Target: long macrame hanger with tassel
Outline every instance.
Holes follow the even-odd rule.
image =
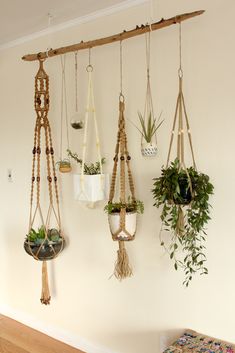
[[[60,132],[60,160],[59,164],[60,164],[59,168],[60,172],[65,173],[66,173],[70,172],[72,168],[71,167],[70,157],[64,158],[63,152],[64,124],[66,128],[66,143],[67,151],[70,150],[69,132],[68,121],[68,114],[67,95],[66,74],[66,54],[60,56],[61,70],[61,111]],[[64,115],[65,117],[65,123],[64,120]]]
[[[75,111],[73,115],[72,116],[70,124],[71,124],[72,128],[73,128],[76,130],[82,129],[83,127],[83,122],[80,118],[79,110],[78,97],[78,53],[77,50],[74,54],[74,74],[75,92]]]
[[[126,173],[127,176],[129,187],[131,194],[131,198],[133,202],[136,200],[135,196],[135,192],[133,179],[130,167],[130,162],[131,158],[128,151],[127,144],[127,138],[125,128],[125,118],[124,114],[125,106],[125,99],[123,93],[123,86],[122,88],[123,80],[122,53],[122,41],[120,41],[120,84],[119,107],[119,114],[118,127],[117,142],[115,150],[114,162],[109,198],[109,203],[112,203],[115,195],[116,181],[117,177],[118,165],[120,159],[119,171],[120,189],[120,202],[125,205],[127,201],[126,191]],[[124,240],[119,240],[119,234],[123,232],[126,236],[126,240],[133,240],[135,235],[136,234],[130,235],[126,229],[126,209],[121,207],[120,215],[120,219],[119,228],[115,234],[113,234],[113,240],[118,240],[119,246],[117,253],[117,260],[115,265],[114,274],[117,279],[121,280],[128,277],[132,276],[132,269],[129,263],[129,258],[125,248]]]
[[[182,57],[182,42],[181,21],[179,24],[179,67],[178,71],[179,85],[179,91],[178,95],[173,123],[167,160],[166,169],[169,165],[170,159],[173,143],[174,137],[177,132],[177,158],[179,162],[180,169],[184,170],[188,176],[188,179],[190,179],[185,162],[185,139],[184,141],[185,130],[186,129],[189,142],[190,149],[193,165],[196,170],[196,165],[194,153],[190,128],[188,116],[186,109],[185,101],[183,91],[183,80]],[[178,221],[177,231],[180,236],[184,227],[184,213],[181,205],[176,205],[179,209],[179,216]],[[192,186],[190,181],[190,188],[192,194]],[[184,127],[184,120],[185,122],[185,129]],[[177,122],[178,124],[178,130],[177,127]]]
[[[64,248],[64,238],[61,231],[61,223],[57,179],[55,167],[54,152],[52,141],[52,136],[50,124],[48,119],[49,103],[49,78],[44,69],[43,64],[43,60],[39,59],[39,69],[35,78],[35,92],[34,105],[37,117],[34,132],[34,140],[32,168],[31,189],[30,204],[29,233],[33,228],[37,214],[45,231],[45,237],[36,253],[34,252],[32,247],[28,244],[28,252],[37,260],[39,260],[39,253],[48,240],[48,232],[51,221],[51,217],[54,216],[54,219],[62,239],[59,249],[55,250],[52,245],[52,255],[54,259]],[[43,214],[41,204],[41,145],[42,133],[44,130],[45,144],[45,152],[46,166],[49,201],[49,205],[45,221]],[[50,303],[51,298],[49,289],[47,269],[47,262],[43,260],[42,267],[42,284],[41,303],[46,305]]]

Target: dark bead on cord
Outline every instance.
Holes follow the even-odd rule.
[[[49,148],[47,146],[46,151],[47,156],[50,152]]]
[[[130,159],[131,161],[131,156],[129,154],[127,157],[128,162]]]
[[[118,161],[118,157],[116,155],[113,159],[113,161],[117,161],[116,162]]]
[[[56,183],[57,181],[57,177],[55,175],[54,180]]]
[[[38,145],[37,149],[37,153],[40,154],[41,153],[41,149]]]
[[[35,177],[32,177],[32,182],[36,181],[35,180]]]
[[[124,158],[126,157],[122,156],[120,158],[121,161],[124,161],[126,159]]]
[[[32,151],[33,154],[36,154],[36,147],[34,147]]]
[[[49,175],[47,178],[49,182],[52,182],[52,179]]]
[[[38,175],[37,180],[37,182],[40,182],[40,177]]]
[[[51,155],[55,154],[54,153],[54,151],[52,147],[51,146],[50,151]]]

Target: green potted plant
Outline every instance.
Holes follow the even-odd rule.
[[[157,152],[157,145],[155,140],[154,142],[154,138],[157,131],[159,129],[163,122],[163,120],[159,122],[160,116],[158,119],[154,118],[152,113],[150,111],[149,113],[146,122],[143,115],[139,112],[138,113],[139,120],[141,128],[139,128],[136,126],[142,137],[141,151],[143,156],[148,157],[152,157],[156,156]]]
[[[59,167],[59,171],[62,173],[67,173],[71,172],[72,168],[71,165],[70,160],[65,158],[66,159],[63,159],[57,162],[56,165],[57,163]]]
[[[129,196],[126,203],[118,202],[110,202],[106,205],[104,209],[107,214],[108,212],[109,225],[113,240],[133,240],[136,232],[137,214],[142,214],[144,211],[144,206],[143,202],[138,200],[134,200]],[[125,231],[117,232],[120,228],[120,215],[123,209],[126,213],[125,220],[125,227],[126,233]]]
[[[170,245],[167,245],[161,238],[161,245],[165,247],[174,263],[175,270],[182,266],[185,273],[185,278],[184,283],[187,287],[192,279],[193,274],[197,272],[201,274],[207,274],[208,270],[205,266],[206,258],[204,251],[205,248],[204,243],[206,234],[205,227],[210,218],[209,214],[210,210],[209,198],[213,193],[214,188],[206,174],[200,173],[193,167],[182,169],[177,158],[166,168],[162,168],[162,172],[160,177],[154,179],[154,186],[152,191],[155,202],[154,206],[158,207],[163,206],[161,217],[163,229],[172,233]],[[178,259],[177,253],[180,248],[183,250],[184,256],[183,260]]]
[[[82,169],[83,165],[83,173],[79,174],[74,174],[74,183],[75,199],[81,201],[86,201],[92,203],[106,199],[108,195],[109,187],[109,175],[107,174],[101,173],[101,167],[105,162],[105,158],[101,158],[101,162],[89,163],[90,164],[82,163],[82,159],[79,158],[77,153],[73,153],[68,149],[67,151],[69,156],[79,164]]]
[[[46,231],[45,227],[41,226],[37,231],[33,227],[26,236],[24,243],[24,248],[27,253],[35,258],[35,259],[44,261],[45,260],[49,260],[54,258],[63,250],[65,243],[64,239],[58,230],[53,228]]]

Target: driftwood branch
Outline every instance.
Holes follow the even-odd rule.
[[[118,34],[107,37],[89,41],[85,42],[81,41],[80,43],[56,49],[51,49],[47,52],[42,52],[35,54],[29,54],[22,57],[23,60],[28,61],[34,61],[40,59],[44,59],[55,56],[67,53],[90,48],[107,44],[126,39],[143,34],[150,31],[150,25],[148,24],[146,25],[136,26],[136,28],[132,30],[122,32]],[[202,10],[190,13],[187,13],[175,16],[169,19],[162,19],[158,22],[151,24],[151,29],[152,31],[167,27],[171,25],[176,24],[194,17],[202,14],[206,11]]]

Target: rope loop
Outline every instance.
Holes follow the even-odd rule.
[[[92,72],[93,71],[93,67],[90,63],[86,68],[87,73],[88,72]]]

